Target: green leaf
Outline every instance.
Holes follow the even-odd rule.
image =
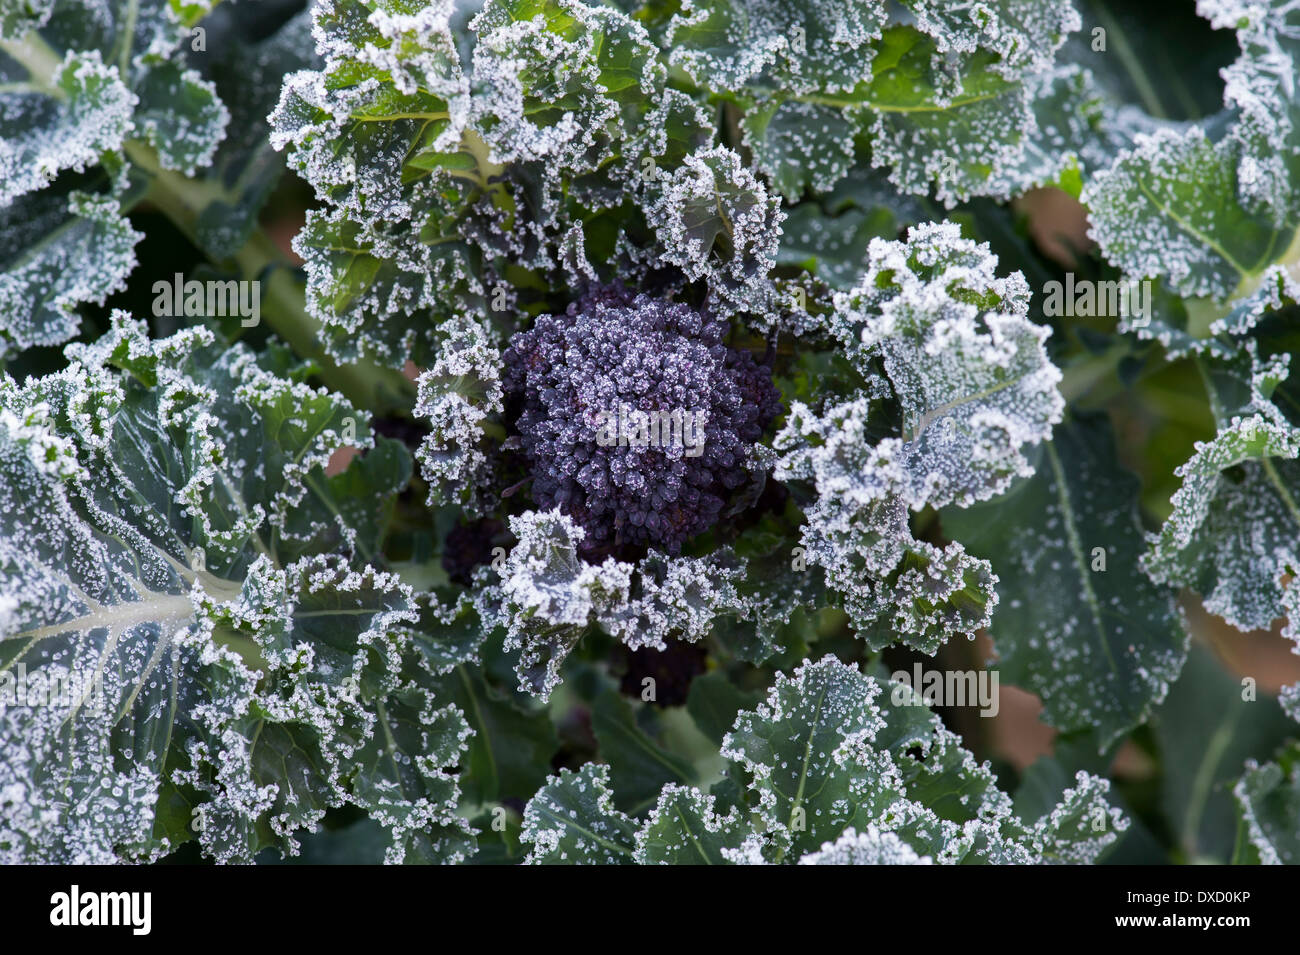
[[[774,475],[780,480],[810,481],[818,499],[804,509],[807,522],[802,540],[808,563],[826,568],[828,586],[839,594],[857,629],[878,649],[900,639],[931,654],[952,634],[972,635],[986,625],[996,600],[990,568],[954,543],[944,548],[913,538],[907,512],[956,503],[961,507],[1002,494],[1016,477],[1033,473],[1024,450],[1046,438],[1065,404],[1055,386],[1061,375],[1048,358],[1044,343],[1051,331],[1028,321],[1028,287],[1019,272],[1000,279],[988,247],[963,238],[956,223],[933,223],[911,229],[906,242],[871,241],[867,270],[852,291],[834,294],[832,312],[815,318],[842,346],[861,383],[854,399],[833,403],[834,390],[813,407],[795,400],[773,445],[781,454]]]
[[[531,846],[526,862],[530,864],[605,864],[631,862],[636,828],[630,819],[613,807],[608,766],[588,762],[578,773],[563,768],[530,800],[525,809],[521,840]]]
[[[759,694],[740,690],[723,672],[712,672],[698,677],[692,682],[687,701],[687,709],[698,728],[713,741],[720,744],[723,737],[734,724],[737,713],[755,705],[759,699]]]
[[[845,175],[854,158],[854,132],[852,123],[839,112],[821,105],[793,100],[775,99],[747,111],[742,121],[745,145],[754,153],[755,161],[787,200],[794,201],[807,189],[821,191],[831,188]]]
[[[135,87],[138,103],[134,117],[136,131],[156,149],[163,168],[177,170],[187,176],[193,175],[196,168],[209,165],[218,145],[224,137],[230,116],[212,84],[202,79],[196,72],[169,62],[159,64],[143,74]]]
[[[1184,862],[1228,862],[1237,836],[1237,809],[1233,797],[1233,785],[1241,778],[1246,760],[1275,750],[1293,732],[1294,726],[1280,710],[1273,698],[1245,690],[1242,683],[1223,671],[1209,650],[1193,649],[1181,677],[1153,719],[1164,772],[1161,784],[1161,802]]]
[[[1300,743],[1291,742],[1281,753],[1276,761],[1261,765],[1248,763],[1246,772],[1234,788],[1243,834],[1258,861],[1268,864],[1300,865]],[[1239,843],[1238,852],[1244,851]]]
[[[0,211],[0,359],[33,347],[58,345],[78,335],[82,323],[76,307],[87,302],[103,303],[110,294],[120,291],[136,263],[135,246],[143,238],[120,213],[115,197],[47,190],[22,197]]]
[[[1079,25],[1073,7],[1043,2],[983,5],[978,16],[955,14],[944,5],[917,0],[898,12],[879,3],[698,0],[685,4],[669,18],[660,42],[672,64],[709,92],[732,99],[747,110],[742,124],[758,165],[787,197],[794,198],[810,180],[817,188],[828,188],[846,171],[861,141],[874,166],[890,168],[890,180],[901,192],[926,193],[935,185],[939,199],[949,205],[973,195],[1004,195],[1055,175],[1065,161],[1058,144],[1037,134],[1029,84],[1048,71],[1067,33]]]
[[[990,560],[998,574],[999,604],[990,629],[998,654],[1001,679],[1042,697],[1045,722],[1067,732],[1092,729],[1095,746],[1102,751],[1149,716],[1181,669],[1188,640],[1175,605],[1173,590],[1152,583],[1137,564],[1145,543],[1137,512],[1139,482],[1116,462],[1113,434],[1106,418],[1089,414],[1057,426],[1051,443],[1045,444],[1035,474],[992,503],[943,512],[943,530],[976,555]]]
[[[708,794],[671,783],[664,787],[655,808],[635,834],[637,863],[714,864],[825,863],[845,860],[911,862],[1091,862],[1127,825],[1105,802],[1108,783],[1080,772],[1057,806],[1030,827],[1012,814],[1010,799],[997,789],[987,766],[980,766],[904,684],[889,688],[829,656],[818,662],[805,661],[790,677],[779,675],[764,704],[741,714],[722,743],[722,755],[733,762],[729,777],[748,786],[743,796],[729,780]],[[556,846],[567,852],[581,851],[580,861],[615,861],[632,823],[609,806],[605,767],[589,764],[580,776],[562,773],[529,804],[547,810],[530,839],[555,857]],[[583,845],[576,840],[594,828],[617,834],[599,857],[593,851],[594,838]],[[574,790],[586,799],[575,806]]]
[[[1223,71],[1225,109],[1210,126],[1162,127],[1135,137],[1135,145],[1086,187],[1083,198],[1089,209],[1093,235],[1106,259],[1134,279],[1160,275],[1176,293],[1190,300],[1186,311],[1199,317],[1185,329],[1156,330],[1178,350],[1208,348],[1203,330],[1268,284],[1283,281],[1290,299],[1297,297],[1286,269],[1295,260],[1300,207],[1296,200],[1300,169],[1294,158],[1300,135],[1300,110],[1290,78],[1300,49],[1295,40],[1296,12],[1283,4],[1269,3],[1241,11],[1226,5],[1204,5],[1198,9],[1218,28],[1235,28],[1241,55]]]
[[[637,712],[614,688],[606,688],[596,699],[591,711],[592,728],[599,746],[600,755],[609,765],[616,806],[633,816],[641,814],[654,803],[663,787],[669,783],[689,784],[695,782],[695,772],[687,761],[664,749],[638,725]]]
[[[243,345],[216,351],[211,332],[199,327],[157,342],[120,312],[109,334],[95,344],[69,346],[67,369],[23,384],[0,381],[0,670],[6,680],[62,689],[0,712],[0,787],[21,795],[22,812],[0,840],[5,859],[31,862],[152,861],[192,837],[217,861],[248,861],[267,845],[296,853],[296,831],[314,828],[328,808],[353,801],[392,832],[390,859],[454,859],[472,849],[472,838],[457,815],[456,765],[467,728],[454,706],[436,707],[406,625],[419,621],[409,587],[358,557],[360,530],[345,517],[366,509],[340,504],[322,470],[339,447],[373,444],[364,428],[343,434],[359,414],[335,396],[265,370]],[[379,497],[397,492],[381,481],[367,485]]]
[[[0,75],[0,223],[6,236],[0,240],[0,359],[33,346],[59,344],[78,334],[80,322],[73,309],[120,291],[136,263],[133,248],[141,238],[121,215],[147,193],[185,230],[223,190],[215,182],[197,186],[184,178],[211,161],[231,117],[212,84],[182,62],[181,46],[188,36],[187,27],[208,11],[204,3],[173,9],[169,0],[134,0],[123,4],[68,0],[0,12]]]
[[[829,328],[861,366],[867,356],[879,354],[902,411],[901,464],[914,476],[914,486],[905,499],[910,506],[959,504],[964,507],[1004,491],[1014,478],[1030,471],[1019,449],[1045,439],[1061,416],[1064,403],[1055,387],[1061,375],[1048,358],[1044,344],[1051,332],[1027,320],[1028,289],[1022,274],[996,277],[997,260],[985,246],[962,238],[956,225],[944,222],[910,229],[907,243],[874,243],[868,269],[852,292],[837,294]]]
[[[1277,380],[1286,375],[1285,364],[1259,368],[1244,414],[1235,412],[1212,441],[1198,445],[1195,455],[1175,472],[1184,482],[1171,499],[1173,510],[1143,558],[1146,571],[1159,583],[1190,587],[1204,596],[1206,609],[1242,630],[1268,628],[1277,617],[1286,616],[1284,578],[1300,568],[1296,544],[1300,515],[1295,498],[1300,485],[1300,436],[1268,399]]]
[[[29,88],[0,93],[0,208],[24,195],[44,188],[66,169],[81,170],[100,159],[100,154],[120,149],[132,128],[132,113],[137,101],[114,65],[106,64],[97,50],[78,54],[71,52],[58,63],[51,57],[29,65],[30,71],[0,68],[0,80],[7,85],[31,82]]]
[[[284,172],[284,160],[270,144],[268,115],[276,105],[284,76],[315,65],[310,11],[302,11],[265,39],[255,32],[260,24],[232,16],[230,29],[223,32],[208,18],[207,53],[193,59],[212,62],[206,73],[231,116],[211,164],[201,173],[204,193],[211,197],[193,222],[196,241],[210,257],[220,261],[233,257],[250,237],[257,224],[258,215]],[[211,194],[214,185],[221,191]]]
[[[440,696],[460,708],[474,735],[469,739],[466,760],[462,765],[461,786],[466,798],[481,803],[495,803],[505,798],[530,796],[545,782],[546,770],[559,744],[554,728],[544,709],[534,702],[513,699],[509,693],[491,685],[480,667],[461,663],[444,681]]]
[[[637,833],[636,861],[640,864],[661,865],[675,864],[690,865],[713,865],[726,864],[730,861],[724,851],[737,852],[740,848],[747,830],[741,814],[735,806],[724,816],[717,814],[715,798],[692,788],[669,784],[664,787],[646,823]]]

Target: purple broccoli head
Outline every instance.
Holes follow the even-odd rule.
[[[684,305],[605,288],[569,306],[566,314],[540,316],[532,329],[515,335],[505,353],[505,389],[523,405],[516,424],[522,447],[532,467],[532,498],[543,509],[558,506],[586,529],[585,549],[647,544],[675,555],[686,540],[714,525],[732,492],[753,478],[745,464],[751,447],[780,410],[780,397],[767,369],[749,355],[724,344],[727,323]]]

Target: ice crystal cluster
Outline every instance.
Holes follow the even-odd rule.
[[[0,862],[310,862],[895,865],[1300,861],[1300,473],[1300,162],[1300,6],[1292,0],[1197,0],[1160,5],[1048,0],[402,0],[0,0]],[[985,667],[1040,702],[1052,749],[1029,764],[1002,742],[1027,728],[1013,705],[971,720],[973,701],[890,679],[920,658],[924,669],[972,679]],[[258,289],[261,321],[158,309],[156,283]],[[1048,288],[1087,289],[1095,306],[1119,283],[1147,283],[1149,314],[1057,314]],[[1260,653],[1238,652],[1234,630],[1256,630]]]

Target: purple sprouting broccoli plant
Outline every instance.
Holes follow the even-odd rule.
[[[0,864],[305,861],[436,863],[846,864],[1300,863],[1300,430],[1300,85],[1300,5],[1293,0],[1205,0],[1127,5],[1088,0],[401,0],[0,0]]]
[[[682,304],[617,289],[602,289],[571,304],[564,314],[541,316],[531,329],[515,334],[504,354],[506,391],[522,403],[515,427],[532,471],[531,495],[540,508],[560,507],[584,528],[586,550],[646,544],[675,555],[688,539],[714,526],[733,492],[754,479],[752,447],[782,408],[769,370],[749,353],[726,345],[727,322]]]

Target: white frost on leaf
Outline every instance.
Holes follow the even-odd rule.
[[[1300,432],[1291,426],[1271,400],[1273,390],[1287,375],[1286,361],[1259,362],[1250,347],[1250,403],[1232,412],[1212,441],[1196,443],[1194,456],[1174,471],[1184,482],[1171,498],[1172,511],[1158,534],[1151,535],[1142,565],[1155,581],[1194,588],[1204,596],[1206,609],[1241,630],[1266,629],[1287,610],[1287,593],[1295,588],[1282,582],[1300,570],[1300,548],[1297,543],[1300,521],[1293,490],[1300,486]]]
[[[596,623],[602,616],[620,614],[627,606],[633,566],[608,557],[600,566],[586,563],[578,556],[578,545],[585,535],[584,529],[557,508],[549,512],[530,511],[510,518],[510,529],[518,541],[497,571],[501,583],[481,590],[477,599],[485,625],[506,628],[505,650],[520,650],[520,659],[516,668],[520,689],[548,698],[560,681],[560,667],[587,627]]]
[[[921,856],[894,833],[880,830],[874,826],[869,826],[861,833],[850,827],[836,841],[825,843],[820,850],[804,855],[799,861],[799,865],[932,865],[933,861],[930,856]]]
[[[1015,478],[1032,473],[1021,449],[1049,438],[1054,424],[1060,421],[1065,403],[1056,388],[1061,376],[1043,347],[1051,331],[1028,320],[1028,285],[1019,272],[997,277],[997,259],[986,246],[963,238],[956,223],[938,223],[911,228],[906,243],[874,239],[868,250],[868,268],[854,290],[835,293],[835,308],[828,327],[860,365],[869,357],[879,357],[903,410],[902,444],[894,451],[909,479],[903,493],[909,507],[967,505],[1002,493]]]
[[[1257,855],[1260,863],[1266,865],[1300,865],[1300,745],[1293,740],[1278,754],[1277,761],[1261,764],[1253,759],[1246,762],[1245,771],[1233,788],[1240,823],[1250,847]]]
[[[822,320],[861,375],[864,385],[857,397],[818,409],[796,401],[773,445],[780,454],[775,473],[778,479],[810,482],[818,499],[805,509],[804,545],[809,562],[822,566],[858,630],[876,647],[898,639],[931,653],[952,634],[970,635],[988,624],[997,599],[991,568],[953,543],[944,548],[911,537],[908,510],[976,503],[1003,493],[1016,478],[1032,473],[1024,448],[1048,439],[1065,405],[1056,386],[1061,377],[1043,347],[1049,331],[1028,320],[1028,286],[1019,272],[999,278],[996,258],[986,246],[962,238],[956,224],[941,223],[911,229],[907,242],[871,241],[865,275],[852,291],[834,293],[834,309]],[[902,413],[901,428],[894,429],[880,400],[892,393]]]
[[[392,832],[391,860],[447,861],[465,857],[474,838],[457,814],[456,766],[468,728],[455,707],[437,708],[428,688],[432,675],[410,629],[420,623],[438,637],[439,621],[420,617],[409,586],[359,559],[357,551],[374,530],[353,521],[360,514],[336,496],[323,467],[341,446],[372,446],[367,430],[345,437],[345,421],[358,413],[335,396],[266,370],[244,346],[213,349],[213,333],[199,326],[158,341],[120,311],[102,340],[67,347],[67,368],[23,383],[0,379],[0,657],[4,667],[60,692],[0,707],[1,860],[94,863],[155,860],[193,838],[216,861],[249,861],[268,845],[293,855],[300,831],[313,828],[332,805],[358,804]],[[397,492],[387,478],[355,474],[377,498]],[[9,802],[24,807],[9,831]]]
[[[48,83],[60,92],[62,98],[56,102],[38,94],[0,93],[0,120],[8,127],[18,116],[30,116],[24,135],[0,139],[0,206],[5,206],[21,195],[46,187],[63,170],[82,171],[106,152],[119,150],[133,128],[132,114],[139,98],[125,86],[116,66],[105,64],[97,49],[81,53],[69,51],[52,76],[33,77],[38,83]]]
[[[471,516],[480,510],[493,473],[485,446],[484,421],[504,411],[500,351],[483,325],[467,322],[449,324],[449,335],[435,363],[417,379],[418,393],[414,414],[430,419],[432,427],[417,453],[432,504],[457,503]]]
[[[773,292],[769,274],[773,270],[784,217],[778,196],[769,196],[764,185],[744,166],[735,152],[719,145],[691,153],[666,182],[654,203],[644,211],[660,240],[662,258],[680,268],[691,281],[707,280],[710,290],[720,296],[716,306],[725,311],[747,308],[760,313]]]
[[[806,661],[789,676],[779,674],[765,701],[754,710],[742,711],[722,743],[721,755],[732,762],[727,775],[746,788],[743,794],[723,796],[674,783],[664,786],[654,808],[640,824],[614,809],[607,766],[587,763],[579,774],[561,770],[527,805],[522,840],[532,845],[528,862],[684,864],[908,863],[912,864],[1092,862],[1129,823],[1105,801],[1109,783],[1081,773],[1055,809],[1031,825],[1018,818],[987,764],[978,764],[957,738],[904,687],[889,687],[828,655],[818,662]],[[931,806],[938,794],[961,793],[940,816]]]

